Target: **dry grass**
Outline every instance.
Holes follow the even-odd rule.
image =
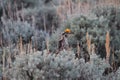
[[[16,2],[16,0],[13,2],[13,3],[12,5],[10,1],[12,0],[8,0],[6,7],[2,7],[3,12],[2,10],[3,14],[3,16],[5,19],[10,18],[8,19],[14,20],[21,21],[19,20],[25,21],[24,19],[24,15],[23,8],[24,10],[23,4],[22,2],[21,7],[22,10],[18,10],[18,6]],[[12,9],[13,6],[15,10]],[[2,2],[1,5],[3,5]],[[6,9],[6,10],[5,11],[5,9]],[[9,15],[8,16],[8,14],[9,14]]]
[[[86,2],[77,1],[79,2],[75,3],[74,0],[59,0],[60,5],[58,6],[56,6],[53,4],[54,7],[57,7],[57,10],[56,10],[59,17],[60,17],[61,21],[65,21],[66,19],[71,18],[77,15],[84,15],[89,16],[89,13],[91,13],[91,10],[96,7],[98,6],[101,7],[109,5],[111,5],[117,8],[119,6],[120,2],[120,0],[100,0],[95,2],[91,0],[92,1],[87,0]],[[24,20],[24,16],[25,18],[23,10],[24,9],[23,4],[23,3],[21,4],[22,10],[18,10],[18,5],[17,5],[15,0],[13,5],[10,4],[10,1],[8,1],[7,6],[7,14],[9,14],[10,19],[12,19],[17,18],[15,19],[20,20],[20,15],[23,22]],[[4,8],[3,9],[3,16],[7,15],[6,14]],[[13,6],[15,7],[15,11],[12,11],[11,8]],[[44,18],[45,16],[43,17],[44,21],[45,24],[45,20]]]
[[[57,6],[57,10],[56,10],[58,15],[62,22],[63,21],[64,23],[65,20],[73,18],[78,15],[79,17],[79,15],[83,15],[89,17],[91,12],[93,8],[100,7],[109,6],[113,6],[117,8],[119,6],[120,2],[120,0],[100,0],[97,2],[98,1],[94,2],[92,0],[90,1],[82,2],[80,1],[76,3],[71,0],[63,0],[65,1],[61,1],[59,6]]]

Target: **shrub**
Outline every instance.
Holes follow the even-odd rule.
[[[93,43],[97,46],[95,47],[99,49],[95,50],[99,52],[95,52],[102,55],[104,53],[106,53],[105,50],[104,46],[105,42],[105,36],[108,29],[109,31],[109,26],[108,28],[107,24],[104,24],[107,22],[106,19],[103,18],[103,21],[101,21],[101,18],[93,19],[88,19],[88,18],[84,16],[81,16],[76,18],[71,19],[64,24],[66,25],[62,27],[64,28],[60,28],[57,30],[63,32],[65,28],[70,28],[73,33],[72,35],[71,33],[69,39],[68,37],[69,43],[73,48],[76,48],[77,44],[77,41],[79,41],[81,47],[81,51],[82,49],[83,53],[86,53],[87,51],[86,36],[87,31],[90,36],[92,41],[92,43]],[[56,38],[54,35],[58,35],[61,32],[57,33],[56,33],[53,35],[55,37],[55,38],[55,42],[57,38],[58,40],[58,36],[56,36]],[[103,52],[101,52],[100,48],[101,48]]]
[[[94,14],[98,16],[98,18],[102,17],[106,19],[106,21],[104,22],[108,27],[110,30],[111,44],[111,49],[112,47],[115,51],[120,49],[120,45],[119,47],[120,43],[119,41],[120,37],[119,39],[120,35],[120,32],[119,34],[120,28],[120,24],[119,23],[120,19],[119,16],[120,12],[120,8],[119,7],[109,6],[104,7],[106,6],[102,7],[100,7],[93,9],[93,12],[96,13]],[[101,21],[103,21],[102,19]]]
[[[36,48],[37,50],[41,50],[40,51],[45,49],[46,47],[46,38],[50,36],[47,35],[49,34],[45,32],[41,30],[42,31],[36,30],[34,34],[31,39],[32,39],[32,47]]]
[[[119,8],[111,7],[107,6],[109,7],[103,6],[105,7],[99,8],[99,7],[94,9],[93,12],[93,14],[95,14],[94,18],[96,15],[97,17],[92,19],[88,17],[82,16],[78,16],[68,20],[65,24],[66,25],[62,27],[64,28],[62,29],[69,28],[74,32],[73,36],[69,38],[70,40],[69,44],[70,43],[73,47],[76,47],[76,45],[75,45],[79,40],[80,44],[84,50],[84,52],[86,48],[87,50],[86,39],[86,33],[88,32],[89,36],[90,35],[92,42],[93,43],[95,44],[97,53],[101,55],[101,57],[105,57],[105,52],[106,54],[105,47],[105,36],[107,31],[110,31],[110,44],[111,48],[114,48],[114,50],[119,50],[120,46],[118,45],[120,44],[119,41],[119,13],[120,15],[119,10]]]
[[[91,58],[91,62],[86,63],[85,64],[84,59],[75,59],[75,56],[73,52],[69,51],[62,51],[61,53],[57,55],[53,54],[45,54],[47,53],[42,54],[42,52],[37,52],[33,54],[26,54],[28,55],[18,56],[17,55],[16,60],[13,64],[12,62],[12,67],[9,69],[7,69],[7,72],[6,72],[8,76],[6,76],[10,79],[29,80],[35,79],[36,80],[42,79],[43,80],[53,80],[60,79],[64,80],[69,79],[77,79],[91,80],[102,79],[107,80],[107,78],[112,79],[108,76],[107,75],[104,79],[104,75],[103,77],[102,74],[105,68],[109,66],[109,65],[106,64],[105,61],[99,58],[95,55],[92,55]],[[117,78],[118,77],[114,78],[117,79]]]
[[[33,34],[35,31],[34,27],[30,27],[32,26],[28,23],[27,22],[15,21],[12,22],[10,19],[8,22],[4,22],[6,21],[2,22],[6,24],[4,24],[4,28],[2,28],[2,31],[4,40],[6,40],[6,43],[10,43],[8,44],[13,43],[17,43],[20,37],[21,36],[24,42],[24,43],[28,43],[33,35]]]
[[[31,24],[32,20],[32,16],[34,16],[35,22],[34,23],[36,28],[41,30],[45,30],[45,26],[47,31],[47,32],[51,32],[52,28],[53,25],[55,29],[58,27],[59,27],[59,20],[58,22],[59,18],[57,16],[56,11],[56,7],[53,7],[55,6],[53,5],[58,6],[58,2],[55,0],[50,0],[52,1],[48,0],[49,1],[43,0],[42,1],[40,0],[35,1],[37,2],[35,6],[31,8],[31,7],[23,9],[24,10],[20,10],[23,12],[25,20],[29,21]]]
[[[2,28],[3,40],[4,40],[3,43],[4,41],[4,46],[10,45],[14,44],[17,45],[20,39],[20,37],[22,37],[23,45],[30,43],[31,40],[32,42],[32,47],[38,49],[36,50],[41,50],[46,48],[45,40],[48,34],[49,33],[47,33],[44,31],[35,29],[35,27],[31,26],[29,23],[25,22],[17,21],[13,21],[9,20],[9,21],[5,23],[5,22],[4,20],[5,25],[4,23],[4,28]]]

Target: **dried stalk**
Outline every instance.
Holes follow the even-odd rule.
[[[46,39],[46,43],[47,49],[47,53],[49,53],[49,39]]]
[[[44,30],[46,33],[46,22],[45,15],[43,16],[44,24]]]
[[[23,41],[22,43],[22,37],[20,36],[19,46],[20,50],[20,54],[22,54],[23,50],[23,44],[22,46]]]
[[[28,53],[32,53],[32,41],[29,41],[28,47],[27,51],[28,49]]]
[[[6,16],[5,9],[3,6],[3,3],[1,1],[1,4],[3,12],[3,18],[7,17]]]
[[[20,21],[18,9],[16,1],[14,3],[15,6],[16,18],[19,22]]]
[[[109,62],[110,52],[110,36],[108,31],[107,30],[106,39],[105,47],[106,49],[106,61]]]
[[[27,44],[27,52],[29,55],[30,51],[30,46],[31,45]]]
[[[24,3],[21,4],[22,8],[21,13],[22,20],[24,23],[25,19],[24,21],[24,15],[23,8],[24,10],[23,4]]]
[[[10,69],[12,61],[11,58],[11,54],[10,52],[7,60],[8,62],[8,66]]]
[[[32,15],[32,27],[36,26],[35,25],[35,16]]]
[[[12,14],[10,1],[8,1],[8,7],[7,5],[8,9],[9,18],[12,19]]]
[[[94,54],[95,54],[95,45],[93,43],[91,46],[91,53]]]
[[[78,40],[77,42],[77,52],[78,58],[80,55],[80,46]]]
[[[6,78],[5,71],[5,49],[3,47],[3,53],[2,57],[3,61],[3,66],[2,70],[3,76],[3,80],[6,80],[5,76]]]
[[[53,35],[55,29],[53,28],[55,28],[53,23],[52,25],[52,29],[51,30],[53,31],[51,31]]]
[[[114,51],[114,49],[112,49],[112,65],[113,71],[116,71],[116,67],[117,65],[115,63]]]
[[[30,53],[32,53],[33,52],[32,47],[32,42],[31,39],[29,45],[30,43]]]
[[[91,53],[91,38],[89,36],[88,31],[86,34],[87,45],[87,49],[90,56]]]
[[[72,1],[70,0],[66,1],[68,2],[69,9],[69,13],[72,14]]]
[[[2,33],[0,31],[0,46],[2,46]]]
[[[112,51],[113,51],[112,54],[113,64],[115,61],[114,52],[114,48]]]
[[[37,46],[37,38],[35,38],[35,46],[34,51],[37,51],[38,47]]]

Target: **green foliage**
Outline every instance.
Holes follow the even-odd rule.
[[[114,79],[109,75],[113,76],[117,74],[112,74],[112,73],[104,78],[105,77],[101,75],[106,67],[109,67],[109,65],[105,63],[105,60],[102,60],[95,55],[92,55],[91,58],[91,62],[86,63],[85,64],[84,59],[75,59],[75,56],[73,52],[69,51],[63,51],[59,53],[61,54],[55,55],[56,54],[51,54],[43,53],[42,55],[42,52],[37,52],[33,54],[29,54],[21,56],[16,57],[16,60],[12,65],[10,69],[7,69],[6,73],[7,73],[9,79],[30,80],[28,79],[43,80],[60,80],[73,79],[77,80],[78,79],[91,80],[102,79],[107,80],[108,78],[110,79]],[[118,77],[114,78],[117,80]],[[119,75],[118,73],[117,75]]]
[[[106,56],[105,54],[106,54],[105,46],[106,32],[109,31],[110,31],[110,45],[112,50],[114,48],[115,51],[120,49],[120,41],[119,43],[120,36],[120,32],[119,34],[120,30],[119,23],[120,19],[119,16],[120,12],[119,8],[109,7],[105,7],[101,8],[101,6],[99,9],[97,8],[93,10],[94,14],[98,17],[92,19],[88,19],[90,18],[83,16],[79,16],[78,18],[78,16],[68,20],[65,24],[62,29],[60,28],[57,30],[63,32],[65,28],[70,28],[74,34],[70,35],[68,39],[69,40],[69,44],[74,48],[76,48],[77,41],[79,41],[80,44],[84,54],[85,53],[87,52],[86,38],[86,34],[88,31],[90,38],[91,36],[91,42],[95,44],[96,48],[96,52],[99,56],[100,54],[102,58]],[[58,36],[56,36],[54,40],[51,41],[55,42]],[[60,36],[60,33],[56,33],[53,35],[57,35],[59,34]]]
[[[43,51],[46,47],[46,38],[50,38],[49,49],[54,53],[48,54],[40,52],[36,52],[35,54],[28,54],[21,56],[15,56],[16,58],[15,62],[13,62],[11,68],[6,68],[6,72],[10,80],[65,80],[80,80],[78,79],[87,80],[119,80],[119,73],[120,69],[119,69],[114,73],[112,73],[106,76],[103,76],[102,74],[107,65],[106,65],[105,61],[101,59],[95,55],[90,55],[91,61],[90,63],[86,62],[85,64],[84,59],[77,60],[79,59],[75,59],[75,55],[77,50],[77,42],[81,43],[80,44],[80,52],[83,58],[84,56],[84,55],[88,53],[86,41],[86,33],[88,32],[91,39],[91,43],[95,44],[96,48],[96,49],[95,53],[99,55],[103,58],[106,56],[105,43],[106,32],[110,30],[110,43],[111,53],[115,52],[115,62],[117,62],[119,67],[120,65],[120,57],[119,59],[120,53],[120,7],[116,8],[112,6],[101,6],[101,7],[94,5],[96,6],[91,12],[89,16],[82,16],[84,15],[68,17],[67,18],[63,24],[60,20],[56,12],[58,6],[63,6],[59,4],[60,2],[58,1],[65,1],[63,0],[16,0],[16,2],[14,0],[2,0],[0,6],[0,15],[1,19],[0,26],[0,34],[2,34],[3,42],[3,46],[9,46],[6,50],[7,59],[9,54],[10,53],[14,53],[15,51],[16,44],[18,43],[20,36],[22,37],[23,41],[23,46],[24,46],[31,41],[32,41],[32,48],[36,48],[38,50]],[[60,36],[64,31],[66,28],[70,28],[72,32],[73,33],[68,35],[68,41],[74,52],[69,51],[65,51],[61,52],[57,55],[53,52],[58,51],[58,43]],[[80,2],[79,1],[83,3],[82,5],[89,3],[92,5],[96,4],[99,0],[72,0],[73,2],[72,9],[74,9],[76,3]],[[6,17],[3,17],[3,9],[5,9],[5,11]],[[112,54],[110,56],[110,62],[112,62],[113,61]],[[16,17],[20,17],[20,20],[17,20]],[[2,60],[2,53],[0,56]],[[17,7],[18,11],[15,11]],[[15,6],[15,2],[17,5],[18,6]],[[50,33],[54,32],[52,35]],[[53,29],[55,30],[57,31],[53,31]],[[1,44],[1,40],[0,38],[0,42]],[[15,15],[18,14],[19,12],[19,15]]]
[[[88,32],[91,37],[92,41],[92,43],[94,43],[96,45],[98,53],[101,54],[105,54],[105,36],[107,31],[111,31],[110,32],[111,45],[110,46],[116,50],[119,50],[120,48],[119,44],[120,45],[119,39],[120,35],[119,30],[120,32],[119,27],[119,14],[120,14],[119,12],[120,10],[113,7],[111,8],[112,7],[103,8],[105,7],[101,8],[100,7],[100,11],[99,9],[95,9],[96,15],[99,15],[98,18],[94,19],[89,19],[86,17],[82,16],[75,18],[71,21],[67,23],[66,27],[70,26],[68,27],[74,32],[74,36],[73,39],[74,37],[79,41],[81,41],[79,42],[84,44],[80,44],[84,47],[82,48],[86,48],[85,43],[86,45],[86,32]],[[75,40],[74,43],[76,43]]]
[[[3,8],[5,11],[6,16],[7,14],[6,18],[10,19],[8,18],[13,17],[14,20],[16,16],[16,13],[18,18],[18,13],[20,12],[19,16],[21,20],[21,15],[23,15],[23,17],[25,20],[26,21],[30,22],[31,25],[32,23],[32,16],[34,16],[35,22],[34,21],[35,26],[34,27],[38,28],[36,29],[40,29],[44,30],[44,27],[46,27],[48,32],[51,32],[49,31],[53,29],[50,27],[54,26],[55,30],[59,25],[58,19],[59,20],[56,13],[56,7],[54,6],[58,6],[58,1],[54,0],[33,0],[35,1],[29,0],[15,0],[17,1],[9,0],[11,1],[4,0],[6,1],[2,1],[0,5],[1,5],[0,10],[0,16],[3,16]],[[6,5],[10,5],[11,6],[5,6]],[[9,7],[9,11],[8,8],[8,7]],[[17,12],[16,10],[17,8]]]
[[[35,48],[35,46],[37,50],[42,50],[42,48],[45,49],[45,39],[47,35],[47,33],[42,31],[43,30],[39,31],[41,30],[37,30],[27,22],[16,21],[12,21],[10,20],[6,22],[3,20],[4,26],[3,28],[2,26],[2,31],[4,42],[3,40],[3,45],[6,46],[14,44],[18,44],[20,39],[20,37],[22,37],[23,45],[30,42],[31,40],[32,42],[32,47]],[[43,45],[44,47],[44,48],[42,47]]]
[[[45,49],[46,47],[46,41],[45,43],[46,39],[45,41],[46,37],[49,37],[47,36],[48,34],[47,33],[43,31],[35,30],[35,32],[31,39],[32,39],[32,47],[36,48],[36,49],[41,51]]]
[[[79,41],[81,47],[81,51],[82,49],[84,54],[85,53],[87,52],[86,37],[86,33],[88,32],[92,40],[91,39],[92,43],[94,43],[98,49],[96,53],[101,54],[105,54],[105,47],[104,49],[105,41],[105,36],[108,29],[109,31],[109,26],[108,28],[107,24],[104,24],[108,21],[104,18],[102,17],[101,18],[93,19],[88,19],[87,17],[81,16],[79,17],[76,18],[76,17],[69,21],[65,24],[64,28],[61,29],[61,28],[57,30],[62,32],[63,31],[64,31],[65,28],[70,28],[73,33],[74,34],[70,34],[68,38],[69,42],[70,45],[74,48],[76,48],[77,41]],[[104,52],[101,52],[100,48],[101,46],[101,50],[102,48]],[[54,35],[58,35],[59,34],[55,33]],[[58,36],[54,39],[58,39]],[[103,21],[101,21],[102,19],[103,18]]]
[[[30,40],[33,35],[33,34],[35,31],[34,27],[31,27],[29,23],[25,22],[15,21],[13,22],[9,20],[10,21],[4,22],[2,22],[6,24],[4,24],[4,28],[2,28],[2,30],[4,41],[5,39],[7,44],[7,42],[10,43],[16,43],[19,41],[20,35],[25,43],[30,41]]]
[[[103,22],[108,26],[110,30],[111,44],[111,48],[115,48],[113,49],[118,50],[120,49],[120,41],[119,43],[120,37],[120,32],[119,34],[120,30],[120,22],[119,24],[120,18],[119,19],[120,13],[120,8],[118,8],[120,7],[116,8],[112,6],[108,6],[106,7],[98,8],[100,7],[93,9],[94,13],[98,16],[98,18],[102,17],[106,19],[107,20]],[[120,54],[115,54],[118,55]],[[102,19],[101,21],[103,21]]]

